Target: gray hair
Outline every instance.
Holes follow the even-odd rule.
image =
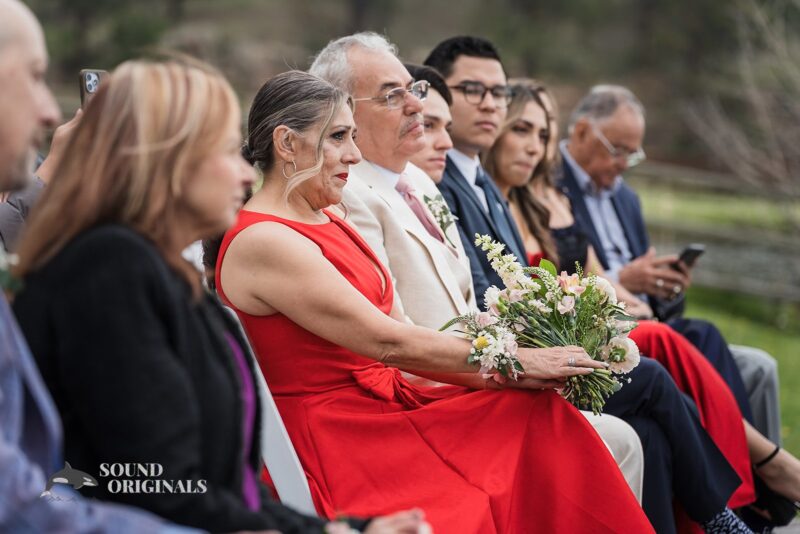
[[[374,32],[369,31],[357,33],[330,41],[315,57],[309,70],[310,74],[316,75],[352,95],[354,87],[354,81],[352,77],[352,72],[347,55],[349,50],[354,47],[358,47],[373,51],[381,51],[397,56],[398,50],[396,46],[388,41],[384,36]]]
[[[598,122],[613,115],[619,107],[625,105],[636,111],[644,120],[645,114],[644,107],[638,98],[626,87],[615,85],[597,85],[592,87],[588,94],[581,99],[570,116],[568,124],[568,132],[571,133],[575,124],[580,120],[585,118],[592,121]]]
[[[35,19],[35,17],[27,6],[17,0],[0,0],[0,11],[3,13],[0,17],[0,53],[4,52],[5,47],[20,36],[15,27],[20,21],[19,17],[28,14]]]

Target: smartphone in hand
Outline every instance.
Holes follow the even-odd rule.
[[[104,70],[92,69],[82,69],[79,74],[79,84],[81,103],[81,108],[85,109],[88,103],[97,91],[104,79],[108,76],[108,72]]]
[[[686,246],[679,256],[679,262],[683,262],[688,268],[692,268],[698,259],[705,251],[705,246],[702,244],[695,243]],[[674,263],[670,266],[675,270],[679,270],[677,263]]]

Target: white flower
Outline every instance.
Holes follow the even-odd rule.
[[[611,364],[609,368],[612,372],[617,373],[624,374],[628,373],[639,364],[640,358],[640,353],[637,345],[633,340],[625,336],[618,336],[611,339],[608,344],[601,351],[601,355],[605,361]]]
[[[522,301],[527,291],[516,289],[511,290],[505,290],[505,295],[507,295],[507,300],[511,303],[519,302]]]
[[[545,302],[540,299],[535,299],[530,301],[529,300],[529,305],[533,307],[543,315],[548,315],[553,311],[551,307],[546,304]]]
[[[575,297],[571,296],[564,296],[558,304],[557,307],[558,311],[563,315],[575,312]]]
[[[610,282],[604,278],[595,276],[591,278],[595,287],[606,294],[607,297],[611,304],[617,304],[617,297],[616,292],[614,288]]]
[[[497,306],[499,299],[501,295],[501,290],[495,286],[491,286],[484,292],[484,303],[485,307],[496,315],[500,315]]]

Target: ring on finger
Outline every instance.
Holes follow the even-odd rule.
[[[660,289],[661,288],[664,286],[664,280],[660,278],[657,278],[655,283],[656,287]]]
[[[574,357],[569,357],[568,361],[567,362],[567,366],[571,367],[575,367],[576,361]]]
[[[676,295],[681,293],[683,289],[681,285],[679,284],[675,284],[672,289],[673,291]]]

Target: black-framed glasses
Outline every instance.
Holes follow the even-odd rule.
[[[399,108],[403,106],[408,94],[412,95],[422,101],[426,99],[430,85],[428,81],[424,80],[419,80],[410,84],[408,88],[398,87],[390,90],[384,95],[376,97],[353,98],[353,102],[364,101],[374,101],[385,104],[387,108],[391,110]]]
[[[646,159],[646,155],[644,151],[641,147],[633,151],[629,149],[617,147],[612,144],[593,121],[589,121],[590,126],[594,134],[600,141],[609,153],[612,158],[625,160],[628,168],[634,167]]]
[[[513,95],[511,88],[504,85],[497,85],[492,87],[488,87],[479,82],[463,82],[449,87],[459,91],[463,94],[467,102],[474,105],[480,105],[483,101],[487,93],[491,93],[492,97],[498,106],[505,107],[511,102]]]

